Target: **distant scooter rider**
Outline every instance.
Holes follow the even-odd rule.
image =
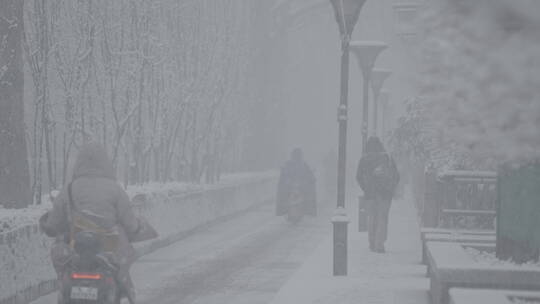
[[[70,235],[72,228],[68,216],[72,217],[73,209],[77,210],[77,215],[90,220],[94,223],[99,223],[100,228],[116,231],[117,239],[112,254],[115,264],[118,268],[118,280],[124,288],[123,294],[134,300],[134,288],[129,273],[129,268],[136,258],[134,249],[130,243],[130,238],[138,233],[141,228],[140,222],[134,214],[127,194],[116,181],[113,165],[106,152],[104,147],[95,143],[82,145],[74,167],[72,180],[53,201],[53,209],[44,215],[40,220],[40,226],[47,235],[56,239],[51,252],[52,261],[59,278],[61,278],[64,271],[67,271],[67,264],[73,251],[69,244],[73,241]],[[71,188],[71,200],[70,200],[68,188]]]
[[[312,171],[304,160],[302,150],[299,148],[295,148],[291,154],[291,159],[286,162],[282,168],[279,181],[277,194],[276,215],[280,216],[288,214],[289,208],[289,200],[292,193],[299,190],[305,198],[303,201],[303,210],[304,214],[315,216],[317,214],[316,197],[315,177]]]

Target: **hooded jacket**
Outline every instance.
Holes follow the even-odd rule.
[[[316,216],[317,214],[316,191],[315,187],[316,181],[314,174],[307,164],[303,159],[301,150],[295,149],[292,154],[291,159],[287,161],[281,170],[277,194],[276,215],[280,216],[286,214],[289,208],[289,198],[293,185],[298,186],[305,197],[304,204],[304,212],[309,215]]]
[[[69,234],[68,213],[70,209],[74,209],[78,212],[89,216],[104,229],[116,229],[118,236],[118,244],[115,255],[120,266],[129,266],[135,261],[135,252],[129,241],[130,235],[135,235],[139,228],[139,222],[132,210],[128,196],[121,186],[116,181],[112,163],[103,147],[98,144],[87,144],[82,146],[75,163],[71,185],[72,189],[73,207],[68,209],[69,200],[68,187],[64,187],[53,203],[53,208],[40,224],[43,231],[50,237],[56,237]]]
[[[359,185],[363,191],[366,199],[375,199],[375,197],[380,197],[386,199],[391,199],[394,195],[395,189],[399,181],[399,174],[395,163],[391,156],[387,153],[379,139],[375,137],[370,137],[366,145],[366,152],[361,158],[358,166],[356,178]],[[380,185],[374,177],[374,173],[375,169],[384,163],[387,163],[391,172],[391,178],[387,180],[385,185]]]

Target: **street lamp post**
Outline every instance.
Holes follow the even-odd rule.
[[[379,69],[374,69],[371,74],[371,87],[373,91],[374,100],[373,102],[374,110],[373,108],[374,113],[373,130],[373,135],[378,136],[380,135],[378,131],[379,106],[379,98],[383,85],[387,78],[391,76],[391,71],[387,70]]]
[[[363,110],[362,133],[362,150],[364,154],[365,152],[368,134],[369,116],[369,85],[374,64],[379,54],[388,47],[384,42],[376,41],[358,41],[350,43],[351,50],[356,56],[363,75]]]
[[[354,27],[357,23],[360,12],[366,0],[330,0],[334,10],[341,37],[341,80],[340,101],[338,111],[339,132],[338,155],[337,201],[337,207],[332,221],[333,225],[333,272],[334,276],[343,276],[347,275],[347,234],[348,219],[345,207],[346,160],[347,134],[348,91],[349,73],[349,49],[351,37]]]
[[[382,108],[382,114],[381,129],[381,133],[385,138],[387,130],[388,105],[390,98],[390,94],[387,90],[382,90],[380,93],[379,100],[381,104]]]

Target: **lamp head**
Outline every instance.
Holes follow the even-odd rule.
[[[370,73],[372,69],[379,54],[389,46],[386,43],[378,41],[356,41],[350,43],[350,47],[351,51],[355,54],[358,60],[360,67],[364,73],[368,72]]]
[[[357,22],[359,17],[360,12],[366,0],[330,0],[334,9],[336,20],[338,24],[341,36],[344,37],[350,37]]]

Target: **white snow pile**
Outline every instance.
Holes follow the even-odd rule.
[[[264,173],[256,172],[245,172],[228,174],[223,176],[217,184],[200,184],[181,182],[170,182],[166,183],[152,182],[141,185],[131,185],[127,187],[126,191],[130,197],[132,197],[138,194],[144,194],[155,193],[166,194],[170,196],[202,191],[210,189],[219,188],[243,183],[261,178],[267,178],[276,175],[274,171],[262,172]]]
[[[37,224],[37,219],[42,215],[48,210],[52,208],[52,202],[48,199],[43,201],[42,205],[36,205],[30,206],[26,208],[20,209],[7,209],[0,206],[0,234],[10,232],[29,225]]]
[[[520,264],[516,263],[511,260],[501,260],[496,257],[495,253],[478,250],[473,248],[468,247],[464,249],[473,259],[476,262],[484,266],[510,267],[536,268],[540,268],[540,262],[531,262]]]
[[[535,298],[521,297],[517,297],[511,296],[513,297],[509,297],[511,303],[520,304],[536,304],[540,303],[540,298]]]
[[[0,277],[0,300],[28,286],[34,286],[39,283],[50,279],[54,277],[54,271],[50,262],[49,253],[51,240],[37,230],[37,225],[39,217],[52,207],[50,199],[44,197],[41,205],[35,205],[20,209],[7,209],[0,207],[0,269],[2,273]]]
[[[130,197],[132,197],[138,194],[163,193],[169,195],[173,195],[192,192],[196,191],[200,191],[204,189],[204,185],[178,182],[162,183],[155,182],[152,182],[141,185],[131,185],[127,187],[126,191]]]

